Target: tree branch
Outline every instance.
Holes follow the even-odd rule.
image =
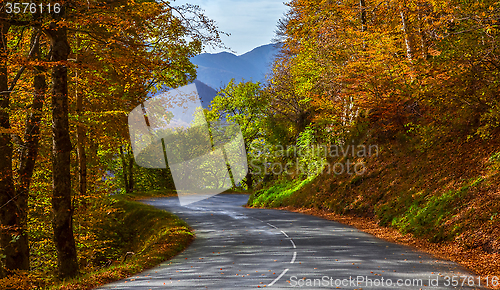
[[[24,64],[19,71],[17,73],[10,86],[8,90],[9,92],[13,91],[14,88],[21,76],[26,68],[26,67]],[[42,33],[38,33],[36,36],[35,41],[34,41],[32,46],[28,55],[28,60],[32,59],[34,51],[37,46],[38,45],[41,34]]]

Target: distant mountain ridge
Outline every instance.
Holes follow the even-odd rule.
[[[215,89],[223,88],[233,78],[238,82],[242,80],[265,81],[265,75],[270,72],[274,59],[279,50],[278,44],[268,44],[256,48],[242,55],[238,56],[232,53],[224,52],[214,54],[208,53],[204,53],[191,58],[191,62],[198,65],[197,74],[197,79],[202,82]]]
[[[203,108],[208,109],[211,102],[215,97],[217,95],[217,91],[204,83],[198,80],[196,80],[193,82],[196,86],[198,95],[199,95],[201,103]]]

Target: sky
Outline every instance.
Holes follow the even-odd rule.
[[[274,36],[277,22],[284,14],[288,9],[283,0],[177,0],[171,4],[178,5],[188,3],[197,5],[205,11],[206,16],[215,21],[219,29],[232,35],[221,37],[225,45],[235,51],[237,55],[243,54],[259,46],[271,43],[271,40]],[[216,49],[206,48],[205,52],[214,53],[224,51],[223,49]]]

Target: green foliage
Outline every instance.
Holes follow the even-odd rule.
[[[500,126],[500,106],[497,100],[492,100],[491,103],[490,108],[481,116],[481,120],[482,126],[479,127],[476,132],[481,138],[485,139],[489,139],[492,137],[492,133]]]
[[[326,164],[326,147],[322,151],[315,139],[315,133],[313,128],[308,126],[305,130],[300,133],[297,139],[297,145],[299,154],[297,154],[295,162],[297,162],[299,167],[304,169],[303,173],[305,177],[310,177],[315,176],[321,173]]]
[[[488,160],[488,165],[489,169],[495,173],[498,173],[500,169],[500,152],[496,152],[491,155]]]
[[[173,234],[177,234],[183,232],[190,234],[188,225],[174,215],[163,210],[160,210],[148,205],[118,197],[118,198],[112,201],[114,206],[117,210],[109,214],[108,218],[102,222],[102,226],[97,225],[96,228],[101,228],[104,236],[100,240],[105,240],[111,237],[114,244],[111,248],[118,250],[117,254],[107,257],[107,259],[122,257],[127,252],[131,251],[137,254],[141,255],[157,242]]]
[[[139,166],[135,163],[134,158],[131,151],[126,151],[124,159],[126,160],[127,164],[125,164],[126,169],[127,179],[130,178],[128,170],[128,162],[132,162],[132,176],[134,185],[133,187],[134,191],[140,192],[161,191],[166,191],[175,189],[175,187],[171,173],[169,168],[164,168],[160,169],[154,168],[147,168]],[[107,173],[105,177],[107,184],[110,188],[116,188],[121,194],[126,193],[123,166],[124,166],[123,161],[118,154],[105,154],[102,158],[106,165],[107,165],[106,170]]]
[[[310,183],[315,177],[309,177],[303,180],[297,179],[291,181],[286,179],[277,182],[269,188],[257,191],[250,196],[248,203],[249,206],[260,207],[276,207],[285,206],[288,204],[287,199],[291,197],[295,193],[306,185]]]
[[[263,132],[265,121],[265,111],[267,103],[263,96],[260,82],[254,83],[250,81],[237,83],[232,79],[225,88],[219,91],[217,96],[213,99],[210,106],[210,110],[206,111],[207,121],[225,120],[239,125],[242,132],[247,149],[255,139],[263,137]]]
[[[252,145],[262,143],[265,137],[266,116],[265,111],[268,105],[267,101],[263,96],[263,91],[259,82],[255,83],[250,81],[237,83],[232,79],[225,88],[219,91],[217,96],[211,101],[210,109],[205,112],[209,124],[221,121],[239,125],[242,134],[246,152],[249,153],[248,161],[251,162],[252,156],[255,152]],[[247,188],[253,186],[253,182],[249,179],[241,186]],[[249,165],[248,170],[252,173],[253,167]]]
[[[134,164],[135,191],[136,190],[140,192],[157,191],[162,191],[175,189],[172,176],[170,172],[169,168],[161,169],[154,169],[141,167]]]
[[[494,152],[488,160],[490,162],[495,163],[500,162],[500,152],[496,152],[495,154]]]
[[[416,124],[412,122],[408,122],[410,123],[405,124],[406,132],[407,134],[416,138],[414,147],[421,152],[425,152],[433,147],[444,135],[443,131],[442,131],[437,124],[432,124],[426,125],[420,124]]]

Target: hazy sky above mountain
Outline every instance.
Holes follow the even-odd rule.
[[[230,33],[230,36],[222,36],[225,45],[236,51],[237,56],[249,51],[256,47],[270,43],[275,31],[277,22],[289,8],[283,4],[285,0],[253,0],[249,1],[237,0],[182,0],[173,2],[176,6],[187,3],[198,5],[203,9],[209,18],[215,20],[220,30]],[[223,51],[220,49],[215,50],[210,48],[206,48],[206,52],[213,53]]]

